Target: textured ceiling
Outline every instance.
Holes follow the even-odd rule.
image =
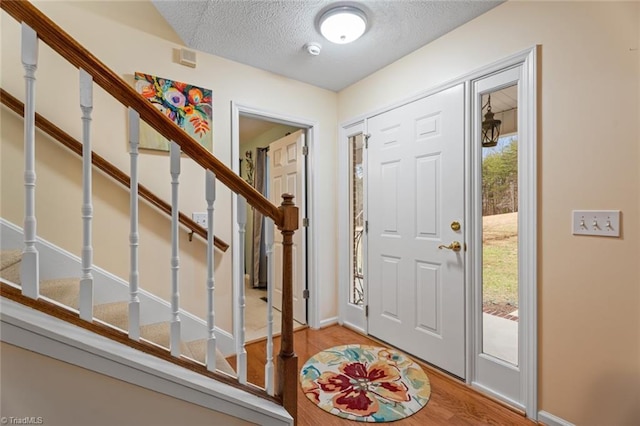
[[[174,29],[188,47],[209,53],[334,91],[341,90],[500,4],[503,1],[469,0],[465,1],[383,0],[352,2],[317,0],[209,0],[203,1],[151,0],[158,10]],[[354,5],[364,11],[368,19],[368,29],[362,37],[351,44],[343,45],[334,44],[321,37],[318,28],[318,17],[334,5]],[[321,43],[322,50],[319,56],[310,56],[303,47],[308,42]]]

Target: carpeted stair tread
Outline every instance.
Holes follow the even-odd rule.
[[[40,295],[47,297],[71,308],[78,309],[79,292],[80,278],[65,278],[61,279],[44,280],[40,282]]]
[[[170,348],[170,322],[159,322],[141,326],[140,333],[141,337],[165,348],[169,350]],[[181,354],[193,359],[193,357],[187,345],[184,341],[181,341]]]
[[[0,277],[5,280],[19,285],[21,283],[20,276],[20,267],[22,255],[22,251],[18,249],[13,250],[2,250],[0,253]]]
[[[5,280],[13,283],[17,285],[21,285],[20,272],[20,267],[21,263],[19,262],[14,264],[7,267],[0,272],[0,277]]]
[[[192,358],[197,361],[202,363],[206,363],[207,338],[198,340],[190,341],[186,343],[190,351],[193,356]],[[220,351],[216,349],[216,369],[234,376],[236,375],[236,373]]]
[[[170,322],[160,322],[141,326],[141,337],[154,343],[169,349],[170,341]],[[206,338],[188,342],[181,341],[181,354],[204,364],[206,351]],[[231,375],[236,374],[224,357],[219,351],[216,351],[216,369],[223,371]]]
[[[0,271],[5,269],[21,261],[22,255],[22,250],[18,249],[13,250],[4,250],[0,251]]]
[[[106,323],[119,328],[124,331],[128,331],[128,302],[113,302],[111,303],[102,304],[94,306],[94,317]]]
[[[148,324],[140,327],[140,334],[142,338],[169,349],[170,345],[170,322],[159,322],[157,323]],[[181,352],[184,353],[184,347],[181,347]]]
[[[170,322],[160,322],[141,326],[140,331],[141,337],[145,339],[168,349],[170,349]],[[185,342],[181,340],[181,354],[191,358],[193,358]]]

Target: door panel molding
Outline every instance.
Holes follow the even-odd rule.
[[[453,221],[462,221],[464,216],[464,86],[460,84],[369,119],[367,124],[370,135],[368,153],[368,188],[367,219],[369,223],[368,256],[369,315],[368,320],[369,333],[460,377],[465,377],[465,296],[464,257],[462,252],[442,249],[453,241],[461,239],[459,234],[447,225]]]
[[[271,202],[277,205],[281,200],[281,194],[289,193],[294,195],[294,200],[305,200],[304,173],[304,158],[302,154],[305,143],[305,130],[298,130],[269,144],[269,149],[267,153],[268,169],[268,176],[267,180],[268,196]],[[294,234],[292,251],[293,257],[292,281],[293,285],[293,316],[296,321],[306,325],[306,302],[304,298],[304,285],[306,274],[304,227]],[[274,264],[273,268],[276,278],[273,288],[273,307],[282,310],[282,288],[278,278],[282,273],[282,244],[283,238],[279,231],[275,231],[273,236],[274,252]],[[304,218],[304,208],[300,213]]]

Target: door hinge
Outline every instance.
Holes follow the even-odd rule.
[[[308,146],[306,145],[302,147],[302,154],[305,156],[309,155],[308,154]]]
[[[309,289],[304,289],[303,292],[303,299],[309,299],[310,296]]]
[[[302,223],[304,228],[305,227],[309,227],[309,224],[310,222],[309,218],[303,218]]]
[[[366,133],[368,134],[363,134],[364,138],[364,142],[365,148],[369,148],[368,147],[369,138],[371,137],[371,134]]]
[[[368,233],[369,229],[369,225],[368,221],[369,220],[365,221],[365,233],[369,234]]]
[[[365,317],[368,317],[369,315],[369,306],[367,305],[365,305]]]

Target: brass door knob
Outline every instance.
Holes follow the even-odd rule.
[[[450,245],[446,246],[445,245],[441,245],[437,248],[442,249],[447,249],[451,250],[455,252],[459,252],[461,249],[461,243],[457,241],[453,241]]]

